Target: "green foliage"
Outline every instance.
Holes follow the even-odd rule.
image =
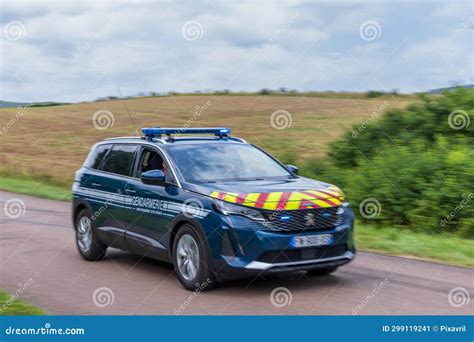
[[[466,89],[459,89],[436,98],[422,97],[422,104],[412,105],[404,110],[390,110],[378,119],[362,126],[354,126],[352,132],[348,132],[340,139],[331,144],[327,161],[313,161],[305,167],[305,174],[317,174],[319,178],[342,187],[357,211],[359,205],[364,199],[375,198],[380,204],[381,212],[376,217],[366,220],[381,225],[400,225],[415,230],[425,231],[429,233],[454,232],[464,237],[474,238],[474,90]]]
[[[18,193],[56,200],[67,201],[71,200],[71,185],[61,185],[54,183],[47,177],[41,178],[32,176],[18,175],[13,176],[2,172],[0,169],[0,190],[10,191]]]
[[[224,89],[222,90],[218,90],[214,92],[214,95],[227,95],[231,93],[232,92],[228,89]]]
[[[46,312],[27,303],[18,299],[18,298],[12,296],[2,289],[0,289],[0,315],[10,315],[8,316],[17,315],[42,315],[46,314]]]
[[[368,91],[367,94],[367,98],[376,98],[380,97],[384,95],[384,93],[380,91]]]
[[[400,255],[409,255],[426,259],[439,261],[448,264],[471,267],[474,267],[474,240],[468,240],[453,234],[445,233],[441,233],[436,235],[419,232],[408,231],[405,227],[385,227],[370,225],[358,225],[356,227],[356,242],[359,249],[367,251],[376,251],[384,253]]]
[[[265,88],[261,89],[258,93],[260,95],[268,95],[272,94],[273,91],[269,89]]]

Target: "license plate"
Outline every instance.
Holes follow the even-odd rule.
[[[295,248],[304,247],[320,246],[331,245],[333,242],[333,235],[331,234],[317,234],[319,235],[315,235],[297,236],[292,238],[291,241],[291,247]]]

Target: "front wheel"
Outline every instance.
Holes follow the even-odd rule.
[[[212,273],[209,268],[207,252],[205,242],[194,229],[191,225],[185,224],[180,228],[174,241],[173,254],[173,262],[175,271],[178,279],[185,288],[192,291],[197,290],[203,291],[211,288],[216,284]]]
[[[78,250],[80,254],[85,260],[92,261],[100,260],[104,257],[107,247],[100,241],[93,226],[93,223],[87,210],[83,209],[78,215],[75,222],[76,243]]]

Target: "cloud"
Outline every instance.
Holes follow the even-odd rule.
[[[448,85],[453,78],[464,79],[471,74],[469,56],[473,46],[469,36],[457,29],[470,6],[468,2],[453,7],[432,2],[397,5],[388,2],[373,4],[278,1],[272,2],[212,2],[178,3],[173,2],[37,3],[8,2],[2,5],[1,22],[1,97],[6,100],[27,101],[85,101],[108,95],[118,95],[117,86],[128,96],[143,91],[190,91],[208,89],[252,90],[282,87],[303,90],[336,90],[399,89],[407,91],[419,91]],[[365,21],[377,21],[382,33],[372,42],[361,38],[359,28]],[[15,20],[24,26],[23,38],[16,40],[7,39],[5,27]],[[183,24],[197,22],[199,31],[196,40],[183,36]]]

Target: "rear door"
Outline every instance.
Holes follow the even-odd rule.
[[[97,169],[92,172],[90,180],[90,190],[95,196],[96,201],[101,204],[95,206],[95,211],[93,214],[93,220],[95,220],[99,233],[100,238],[109,245],[120,248],[125,248],[125,233],[127,226],[125,219],[127,204],[127,197],[125,194],[125,186],[130,175],[138,148],[138,146],[131,144],[111,144],[100,165],[97,165]]]
[[[110,215],[112,204],[117,205],[123,205],[123,199],[118,198],[110,203],[108,203],[111,193],[105,187],[108,182],[107,178],[109,175],[102,172],[102,168],[110,151],[112,150],[113,144],[102,144],[95,147],[95,148],[85,163],[84,171],[81,177],[80,186],[77,192],[89,203],[91,210],[91,218],[94,222],[95,227],[102,229],[108,229],[114,227],[119,226],[119,222],[114,219],[114,215]]]

